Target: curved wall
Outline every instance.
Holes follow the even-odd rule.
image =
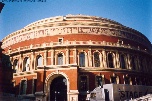
[[[82,15],[67,15],[44,19],[35,22],[7,36],[2,40],[3,44],[2,46],[5,50],[7,54],[11,57],[12,67],[14,70],[14,81],[17,86],[17,94],[20,93],[20,81],[25,80],[29,81],[28,85],[32,85],[32,82],[27,80],[37,79],[37,91],[41,91],[43,88],[43,78],[42,80],[44,74],[43,70],[44,66],[50,68],[46,72],[46,78],[49,79],[45,84],[46,88],[47,99],[49,99],[49,89],[50,80],[55,79],[48,76],[52,73],[57,73],[53,77],[57,77],[57,74],[65,73],[69,77],[68,82],[68,99],[74,95],[76,96],[79,95],[79,101],[86,96],[88,90],[93,90],[96,86],[100,86],[97,82],[97,77],[102,77],[102,84],[115,83],[119,84],[142,85],[147,85],[147,86],[152,84],[152,77],[151,73],[152,69],[151,64],[152,66],[152,46],[150,42],[144,35],[137,31],[133,29],[124,26],[114,21],[107,19],[98,17]],[[83,90],[81,86],[82,79],[86,79],[85,82],[86,86]],[[27,92],[28,95],[33,92],[32,87],[28,86],[29,90]],[[72,79],[75,78],[75,80]]]

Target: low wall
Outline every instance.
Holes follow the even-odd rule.
[[[138,98],[144,96],[148,94],[152,94],[152,86],[137,85],[133,85],[117,84],[106,84],[102,86],[104,87],[102,88],[107,89],[109,98],[110,101],[118,101],[122,100],[122,101],[124,100]]]

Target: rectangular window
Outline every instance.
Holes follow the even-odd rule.
[[[120,44],[123,44],[123,41],[122,40],[118,40],[119,45]]]
[[[63,55],[62,54],[58,54],[58,63],[56,64],[60,65],[63,65]]]
[[[111,79],[111,83],[113,84],[117,84],[116,77],[112,76]]]
[[[80,83],[79,81],[80,85],[80,91],[87,91],[88,89],[88,81],[87,76],[80,76]]]
[[[37,83],[37,79],[33,79],[32,86],[32,93],[35,94],[36,90]]]
[[[125,84],[130,84],[130,78],[129,77],[126,77],[124,78]]]
[[[20,86],[20,95],[26,94],[27,86],[27,81],[26,80],[22,80]]]
[[[42,66],[43,65],[42,62],[43,61],[42,56],[38,55],[40,56],[37,56],[37,66]]]
[[[63,42],[63,38],[59,38],[58,40],[61,45]]]

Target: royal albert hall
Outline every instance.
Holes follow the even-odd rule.
[[[42,97],[45,101],[85,101],[87,94],[95,88],[104,84],[111,84],[109,83],[117,84],[140,85],[148,86],[152,86],[152,46],[150,41],[141,33],[131,28],[125,26],[119,23],[112,20],[100,17],[84,15],[78,14],[80,15],[73,15],[59,16],[43,19],[32,23],[17,31],[12,33],[5,37],[2,41],[3,42],[2,47],[5,51],[5,55],[6,54],[10,56],[10,60],[12,64],[12,69],[14,70],[13,77],[14,92],[16,96],[25,97],[35,96],[38,100]]]

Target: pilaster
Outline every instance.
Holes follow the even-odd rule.
[[[114,54],[113,63],[114,61],[114,68],[117,68],[117,63],[116,58],[116,54]]]
[[[44,55],[44,64],[46,67],[47,64],[47,60],[48,50],[45,50]]]
[[[31,52],[31,59],[30,70],[34,70],[35,69],[34,58],[35,53],[32,51]]]
[[[105,50],[102,50],[103,58],[103,67],[106,68],[107,68],[107,64],[106,59],[107,58]]]
[[[116,68],[120,68],[120,63],[119,54],[120,53],[116,52]]]
[[[88,67],[88,55],[85,51],[85,67]]]
[[[88,55],[89,67],[92,67],[92,58],[91,47],[88,52]]]
[[[66,57],[65,55],[66,59],[66,64],[69,64],[69,49],[67,47],[66,52]]]
[[[131,57],[129,53],[127,56],[127,65],[128,63],[127,68],[127,69],[131,69]]]
[[[54,61],[55,63],[54,58],[54,53],[55,55],[54,51],[55,52],[53,48],[51,51],[51,65],[54,65]]]
[[[78,49],[74,48],[73,55],[73,60],[74,64],[77,64],[77,50]]]
[[[24,55],[20,54],[19,59],[19,69],[18,67],[19,72],[22,72],[23,68],[23,56]]]

